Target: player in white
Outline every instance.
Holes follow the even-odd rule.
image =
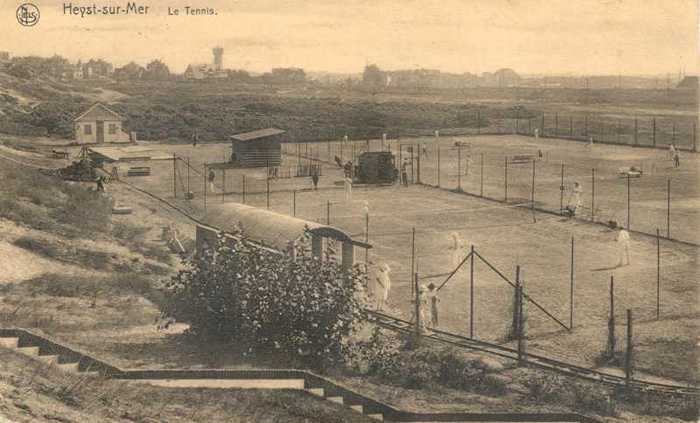
[[[451,271],[457,269],[467,255],[467,245],[466,241],[462,240],[460,236],[457,232],[453,232],[450,234],[451,240],[451,244],[449,248],[452,252],[452,266]],[[459,270],[463,270],[462,266]]]
[[[627,230],[620,228],[616,239],[619,256],[617,267],[621,267],[626,265],[630,265],[630,236]]]
[[[534,131],[534,136],[537,141],[539,138],[539,128],[535,128]]]
[[[575,216],[582,206],[582,198],[583,190],[579,182],[574,182],[574,183],[568,205],[567,204],[566,210],[572,218]]]

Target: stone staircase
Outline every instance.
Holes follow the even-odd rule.
[[[491,421],[600,423],[597,419],[575,413],[541,414],[513,413],[416,413],[404,411],[370,398],[343,386],[338,382],[306,370],[284,369],[253,369],[241,370],[219,369],[182,369],[124,370],[117,368],[77,350],[52,340],[45,335],[18,328],[0,328],[0,347],[11,349],[66,372],[88,376],[98,376],[137,383],[147,383],[158,386],[190,388],[195,387],[253,389],[293,389],[340,405],[376,421],[403,422],[482,422]]]

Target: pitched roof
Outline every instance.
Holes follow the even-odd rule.
[[[232,135],[230,138],[237,141],[249,141],[267,137],[282,134],[287,131],[275,128],[267,128],[249,132]]]
[[[82,114],[75,118],[74,121],[85,121],[108,120],[116,120],[123,121],[124,119],[122,116],[108,108],[100,103],[95,103]]]

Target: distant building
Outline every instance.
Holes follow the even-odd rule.
[[[10,53],[6,51],[0,51],[0,62],[6,62],[10,61]]]
[[[677,88],[680,89],[685,89],[698,90],[699,85],[699,81],[698,76],[687,76],[684,78],[678,83]]]
[[[124,119],[122,116],[100,103],[96,103],[79,116],[74,119],[75,141],[80,144],[127,143],[130,141],[129,135],[122,131],[122,123]]]
[[[184,73],[185,79],[192,80],[199,80],[211,78],[225,78],[229,75],[223,68],[223,56],[224,50],[220,47],[216,47],[212,50],[213,54],[213,64],[192,64],[188,65]]]
[[[281,145],[282,137],[285,131],[277,128],[268,128],[234,135],[230,137],[232,141],[232,150],[231,163],[236,167],[273,167],[280,166],[281,162]]]

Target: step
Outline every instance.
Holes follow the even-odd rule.
[[[304,390],[304,379],[137,379],[129,379],[133,383],[144,383],[162,387],[181,388],[198,388],[249,389],[293,389]]]
[[[344,404],[344,400],[342,396],[335,396],[333,397],[327,397],[326,399],[329,401],[339,404],[343,405]]]
[[[59,355],[39,355],[37,358],[42,361],[48,364],[52,365],[54,364],[58,364]]]
[[[39,356],[39,347],[21,347],[16,349],[18,350],[18,351],[28,356],[32,356],[36,357]]]
[[[379,421],[384,421],[383,414],[367,414],[366,416],[369,418]]]
[[[356,411],[362,414],[364,409],[362,405],[350,405],[350,407],[351,409]]]
[[[15,337],[1,337],[0,340],[0,346],[8,348],[18,348],[19,338]]]
[[[322,398],[325,396],[325,392],[323,388],[306,388],[305,391],[312,394]]]
[[[58,364],[58,368],[63,371],[74,373],[77,373],[79,370],[79,365],[78,361],[73,363],[60,363]]]

